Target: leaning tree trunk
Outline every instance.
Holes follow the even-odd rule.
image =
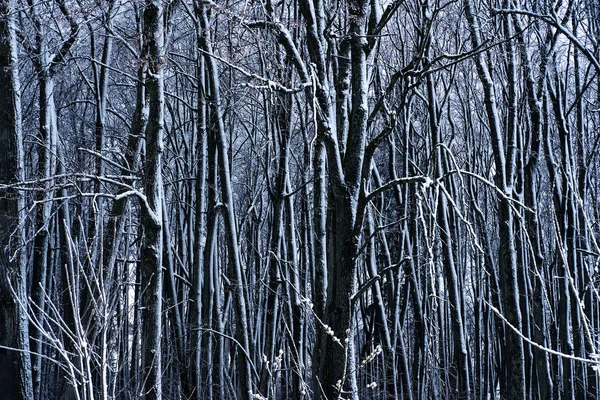
[[[9,188],[0,189],[0,347],[0,386],[2,393],[2,398],[10,400],[16,399],[33,399],[33,392],[29,346],[29,331],[27,314],[23,307],[27,306],[26,280],[27,276],[24,246],[24,202],[17,190]],[[18,68],[14,2],[10,0],[0,1],[0,83],[0,150],[0,185],[12,184],[23,180],[23,161],[20,86]]]

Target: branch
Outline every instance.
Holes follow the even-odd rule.
[[[526,16],[539,19],[555,28],[569,39],[586,57],[594,66],[597,72],[600,73],[600,62],[589,49],[587,49],[575,35],[564,27],[558,20],[557,14],[553,11],[552,15],[545,14],[541,14],[525,10],[509,9],[494,9],[494,12],[501,14],[513,14]]]
[[[350,299],[351,303],[354,303],[358,297],[368,289],[372,285],[376,282],[381,280],[384,273],[401,266],[410,260],[410,258],[406,257],[399,262],[388,266],[384,268],[375,276],[366,281],[357,291],[354,295],[352,295]]]
[[[372,32],[369,32],[370,35],[379,35],[391,19],[394,14],[398,9],[406,0],[395,0],[387,6],[383,13],[379,22],[378,21]]]
[[[600,361],[578,357],[563,353],[543,346],[537,343],[525,336],[504,317],[497,308],[485,300],[482,300],[503,322],[521,338],[528,343],[533,346],[541,350],[550,354],[569,359],[593,365],[600,366]]]
[[[447,176],[454,173],[463,174],[475,178],[495,190],[501,197],[510,202],[516,204],[526,211],[533,213],[535,213],[535,211],[520,201],[514,198],[509,196],[505,193],[492,182],[485,178],[479,175],[469,171],[465,170],[456,169],[448,172],[446,175]]]
[[[371,201],[375,197],[385,191],[397,185],[404,184],[414,183],[431,184],[432,182],[431,178],[424,176],[414,176],[412,177],[408,177],[398,178],[391,181],[379,187],[370,193],[366,194],[364,200],[365,204]]]
[[[281,45],[285,48],[286,52],[296,66],[296,67],[301,78],[306,84],[302,85],[305,86],[309,83],[311,79],[307,68],[301,57],[300,53],[295,45],[291,34],[287,28],[283,24],[274,22],[264,21],[252,21],[245,24],[250,28],[269,28],[277,33],[277,38]]]
[[[114,167],[120,169],[124,172],[126,172],[132,175],[133,175],[137,174],[135,172],[120,164],[107,157],[102,154],[87,148],[85,148],[81,147],[77,149],[78,151],[85,152],[93,156],[97,157],[101,159],[105,162]]]
[[[313,85],[309,82],[302,83],[300,87],[296,88],[289,88],[279,83],[254,73],[250,72],[243,68],[236,65],[213,53],[200,48],[198,48],[198,51],[211,57],[225,64],[249,78],[258,80],[267,84],[263,86],[256,86],[248,85],[248,86],[259,89],[263,89],[278,90],[287,93],[298,93],[303,91],[307,87]]]
[[[253,372],[258,380],[261,378],[257,371],[255,366],[248,353],[246,349],[242,346],[240,342],[233,337],[221,332],[219,332],[209,328],[199,328],[195,329],[198,330],[219,335],[232,341],[239,347],[242,352],[252,368]]]
[[[55,74],[58,67],[65,59],[67,54],[71,48],[74,44],[78,34],[79,26],[68,10],[64,0],[57,0],[58,5],[61,12],[69,23],[70,27],[70,31],[69,36],[63,44],[58,52],[51,56],[49,64],[50,66],[49,71],[51,75]]]

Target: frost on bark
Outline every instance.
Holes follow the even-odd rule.
[[[141,375],[142,383],[141,394],[146,399],[162,399],[162,355],[161,350],[163,277],[162,264],[163,248],[162,203],[163,190],[162,175],[162,159],[164,128],[164,83],[163,79],[164,59],[164,18],[162,1],[158,1],[147,1],[143,16],[144,28],[144,61],[147,65],[146,89],[149,103],[148,123],[146,129],[146,157],[144,167],[144,187],[147,204],[142,205],[141,219],[144,231],[141,254],[142,328],[142,352]]]
[[[22,214],[24,202],[16,189],[0,189],[0,345],[16,350],[0,349],[0,388],[2,388],[2,397],[9,400],[32,399],[33,395],[29,341],[28,319],[21,305],[25,306],[27,300],[26,287],[26,256],[22,248],[24,241],[23,218]],[[0,185],[13,184],[23,180],[23,173],[20,88],[19,81],[16,41],[14,5],[12,1],[5,0],[0,2],[0,83],[0,178]]]

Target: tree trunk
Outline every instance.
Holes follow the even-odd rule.
[[[210,28],[206,3],[201,3],[197,9],[197,18],[199,19],[202,31],[200,46],[204,55],[207,72],[207,79],[210,90],[211,123],[210,130],[215,140],[218,162],[218,170],[220,182],[220,188],[223,205],[223,213],[225,233],[227,242],[228,270],[234,291],[235,310],[237,318],[236,325],[236,333],[237,339],[243,350],[238,352],[237,366],[238,380],[237,393],[240,398],[252,392],[250,361],[244,355],[250,352],[250,344],[245,289],[238,243],[237,228],[234,208],[228,146],[225,135],[218,69],[215,60],[212,56],[212,46],[210,40]]]
[[[164,128],[164,88],[163,75],[165,51],[163,0],[153,1],[147,0],[144,12],[144,55],[148,71],[146,86],[149,103],[148,123],[146,129],[146,157],[144,167],[144,187],[147,204],[142,204],[141,218],[144,231],[141,257],[142,313],[142,353],[141,376],[143,384],[141,395],[147,400],[162,399],[162,355],[161,346],[162,338],[163,244],[162,198],[163,194],[162,173],[162,159]]]
[[[26,308],[28,303],[28,296],[26,290],[27,280],[24,220],[24,202],[18,190],[11,188],[1,190],[0,203],[0,346],[0,386],[3,392],[2,397],[8,400],[22,400],[33,399],[33,388],[29,339],[29,328]],[[22,181],[24,172],[21,115],[21,98],[18,65],[15,21],[16,13],[16,4],[10,0],[2,0],[0,4],[0,83],[0,149],[0,184],[9,185]]]

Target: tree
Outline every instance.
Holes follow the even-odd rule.
[[[144,28],[143,35],[145,39],[143,53],[147,74],[145,85],[148,98],[148,121],[145,132],[146,144],[146,152],[144,170],[145,203],[142,207],[141,221],[144,229],[144,234],[141,252],[141,274],[142,336],[141,395],[148,399],[162,399],[162,307],[163,285],[163,216],[162,155],[164,143],[164,85],[163,76],[165,52],[164,8],[161,0],[146,2],[143,17]]]
[[[26,285],[27,261],[24,225],[25,221],[24,208],[25,204],[22,195],[15,185],[23,181],[24,166],[22,140],[21,101],[21,91],[18,67],[18,54],[15,23],[15,3],[9,0],[0,2],[0,77],[3,83],[0,95],[0,146],[3,150],[0,154],[0,183],[3,187],[0,193],[0,317],[2,323],[2,332],[0,336],[0,366],[2,370],[0,374],[0,383],[7,399],[33,399],[28,321],[26,313],[27,295]]]

